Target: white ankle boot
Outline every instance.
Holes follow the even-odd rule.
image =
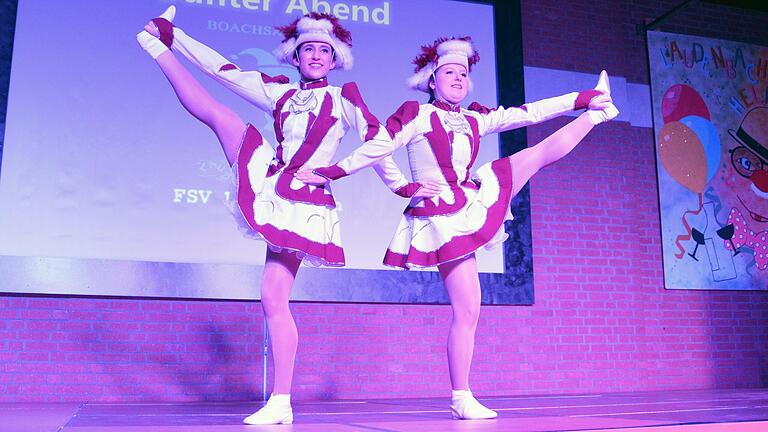
[[[618,116],[619,112],[611,100],[605,104],[599,109],[589,109],[587,112],[593,124],[597,125],[598,124],[609,121]],[[607,73],[604,69],[600,74],[598,82],[595,89],[601,92],[606,96],[610,96],[610,87]],[[593,99],[601,98],[601,96],[597,96]]]
[[[165,52],[169,50],[159,39],[153,36],[146,31],[141,31],[136,37],[139,44],[153,59],[157,59],[158,56]]]
[[[174,5],[170,5],[160,16],[159,14],[158,18],[163,18],[169,21],[170,22],[172,22],[175,16],[176,11],[176,7]]]
[[[489,419],[496,418],[498,414],[494,411],[487,408],[474,398],[470,390],[452,390],[451,404],[450,407],[453,419],[464,419],[468,420],[479,419]]]
[[[264,407],[260,409],[255,413],[245,418],[243,422],[247,424],[254,425],[293,424],[293,414],[290,402],[290,394],[272,394]]]
[[[153,57],[151,58],[156,59],[161,54],[169,49],[166,45],[161,42],[158,38],[149,33],[145,30],[137,34],[137,40],[142,48]],[[171,5],[157,18],[163,18],[170,22],[174,19],[176,11],[175,6]]]

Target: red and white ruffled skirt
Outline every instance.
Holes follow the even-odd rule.
[[[277,194],[277,183],[280,173],[267,176],[268,169],[274,158],[274,149],[262,137],[256,128],[248,124],[236,161],[233,165],[233,190],[229,197],[236,198],[227,203],[242,233],[247,237],[265,241],[270,249],[277,252],[284,251],[291,251],[311,265],[342,266],[346,263],[340,237],[338,212],[335,207],[288,200]],[[297,189],[306,185],[294,179]]]
[[[451,214],[419,217],[405,214],[401,220],[383,261],[385,265],[407,269],[414,268],[431,267],[468,256],[481,248],[492,249],[497,247],[508,238],[504,228],[504,222],[513,219],[510,209],[513,189],[512,169],[509,158],[504,158],[482,165],[472,178],[479,184],[479,189],[462,188],[467,197],[467,203],[458,211]]]

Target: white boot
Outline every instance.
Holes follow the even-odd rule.
[[[153,59],[157,59],[158,56],[165,52],[169,50],[159,39],[153,36],[146,31],[141,31],[136,37],[139,44]]]
[[[593,124],[597,125],[601,123],[606,122],[618,116],[619,112],[610,99],[610,87],[607,72],[604,70],[600,73],[598,82],[595,89],[603,93],[603,95],[594,97],[590,104],[590,108],[587,112]],[[602,101],[607,99],[607,102]]]
[[[155,59],[161,54],[170,49],[156,37],[149,33],[145,30],[137,34],[137,40],[142,48],[149,53],[152,58]],[[174,5],[170,5],[158,18],[163,18],[171,22],[175,18],[176,9]]]
[[[487,408],[474,398],[470,390],[452,390],[451,404],[450,407],[453,419],[464,419],[468,420],[479,419],[489,419],[496,418],[498,414],[494,411]]]
[[[169,22],[173,22],[173,20],[175,16],[176,11],[176,7],[174,5],[170,5],[160,16],[159,14],[158,18],[163,18],[169,21]]]
[[[245,418],[243,422],[247,424],[254,425],[293,424],[293,414],[290,402],[290,394],[271,394],[265,406],[260,409],[255,413]]]

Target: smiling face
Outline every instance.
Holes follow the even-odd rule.
[[[453,104],[459,104],[466,98],[469,88],[469,82],[468,71],[463,65],[455,64],[445,64],[437,69],[434,74],[434,79],[428,84],[434,93],[435,99]]]
[[[730,169],[726,169],[723,181],[728,189],[737,199],[729,204],[739,209],[745,216],[748,214],[752,224],[756,223],[765,224],[768,220],[768,166],[753,152],[740,145],[728,150],[730,154]],[[753,227],[757,230],[765,229],[765,225]]]
[[[294,65],[298,67],[303,80],[306,81],[312,81],[325,78],[331,69],[335,68],[336,64],[333,53],[333,49],[329,44],[321,42],[305,42],[297,49],[296,54],[293,60]]]

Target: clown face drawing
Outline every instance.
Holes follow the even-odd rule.
[[[731,206],[728,216],[727,224],[732,224],[734,231],[732,241],[726,241],[725,247],[730,250],[740,251],[743,247],[753,252],[757,268],[762,271],[768,268],[768,209],[768,106],[754,108],[746,113],[738,129],[728,131],[732,138],[732,146],[727,150],[730,154],[730,164],[726,167],[723,181],[725,188],[730,190],[731,199],[726,203]]]

